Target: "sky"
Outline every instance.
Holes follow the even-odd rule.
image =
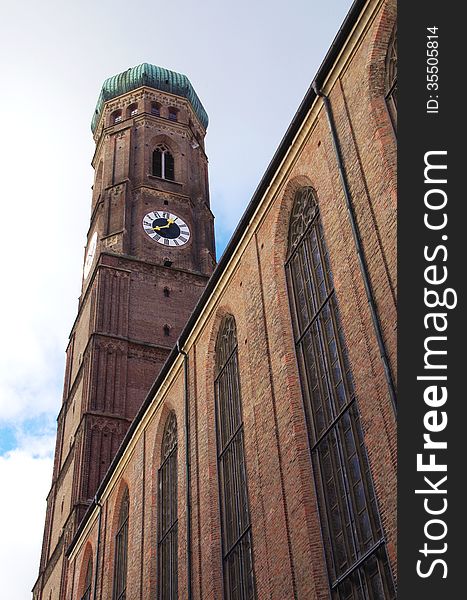
[[[0,470],[0,589],[5,600],[29,600],[38,569],[47,495],[50,488],[57,415],[60,407],[67,340],[77,310],[86,236],[90,216],[93,146],[90,122],[103,80],[145,61],[187,74],[210,117],[206,143],[210,172],[211,207],[216,217],[217,253],[219,257],[260,180],[351,4],[350,0],[295,0],[177,1],[165,2],[106,0],[25,0],[4,5],[0,25],[0,72],[3,79],[0,99],[2,135],[0,145],[0,216],[1,220],[0,251],[2,282],[0,297]]]

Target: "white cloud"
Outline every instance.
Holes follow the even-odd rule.
[[[46,504],[45,499],[50,487],[52,468],[52,452],[55,439],[51,436],[32,439],[28,437],[24,438],[20,447],[0,457],[0,480],[2,484],[2,492],[0,496],[0,529],[1,533],[0,556],[0,582],[3,598],[10,600],[30,600],[32,588],[38,573],[40,547],[38,543],[42,536],[44,524]]]

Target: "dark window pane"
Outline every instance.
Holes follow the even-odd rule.
[[[165,178],[169,180],[175,180],[174,167],[174,159],[172,155],[168,152],[166,152],[164,156],[165,160]]]
[[[153,151],[152,175],[160,177],[162,177],[162,154],[161,150],[157,149]]]

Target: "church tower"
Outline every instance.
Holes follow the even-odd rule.
[[[66,565],[65,551],[125,434],[195,305],[215,265],[213,216],[209,206],[208,163],[203,146],[208,117],[188,78],[180,74],[145,63],[108,79],[104,82],[92,121],[92,129],[96,145],[92,163],[95,170],[89,230],[87,236],[78,313],[69,337],[62,405],[59,415],[52,484],[47,500],[47,511],[39,577],[34,588],[34,599],[55,600],[67,598]]]

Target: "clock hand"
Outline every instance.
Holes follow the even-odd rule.
[[[170,228],[170,225],[174,223],[174,219],[167,219],[167,224],[163,226],[159,226],[153,227],[153,230],[158,230],[156,231],[166,228]]]

